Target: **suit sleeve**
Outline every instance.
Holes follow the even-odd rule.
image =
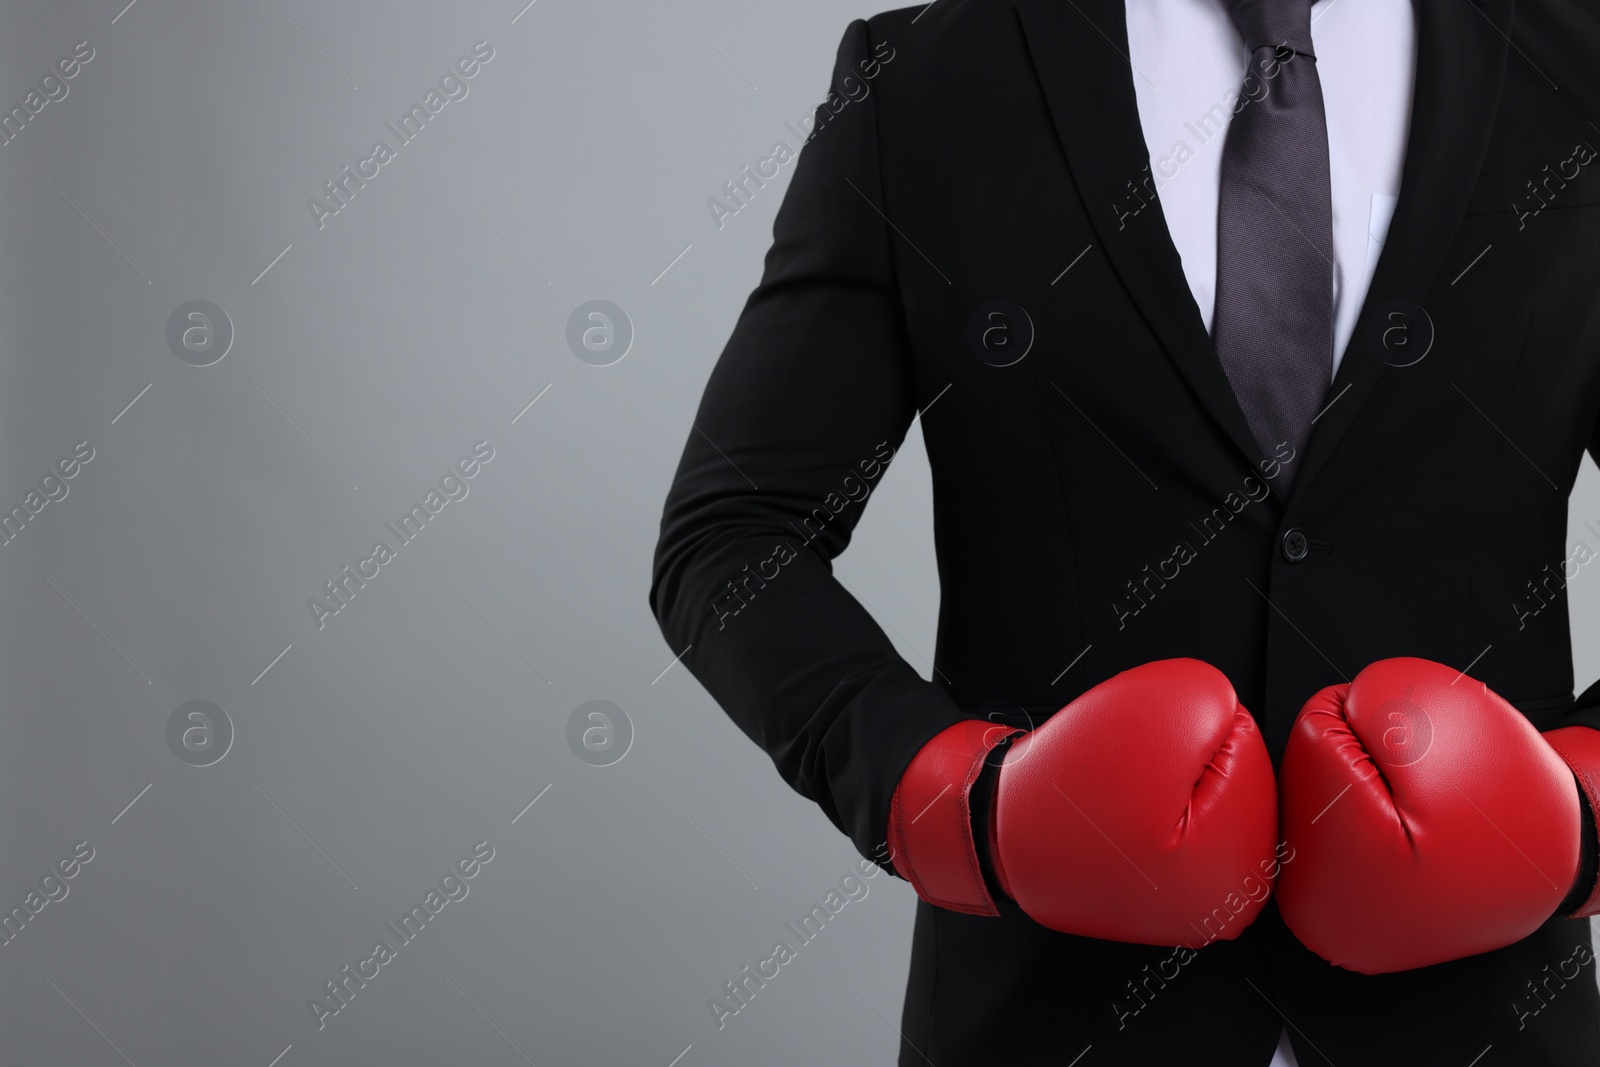
[[[839,47],[830,95],[802,152],[777,218],[763,273],[709,379],[667,498],[654,560],[650,605],[669,644],[735,723],[770,756],[784,781],[820,807],[864,855],[890,871],[885,843],[891,796],[902,772],[924,742],[965,716],[941,688],[923,679],[897,652],[883,631],[832,574],[831,560],[845,549],[871,492],[918,409],[895,272],[877,160],[877,91],[862,72],[883,74],[866,21],[851,23]]]
[[[1596,681],[1562,711],[1557,725],[1562,726],[1580,725],[1600,729],[1600,681]],[[1592,430],[1586,451],[1600,465],[1600,417],[1598,417]]]

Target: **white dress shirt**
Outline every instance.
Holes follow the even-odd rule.
[[[1410,114],[1415,57],[1415,14],[1409,0],[1318,0],[1312,7],[1312,36],[1328,125],[1335,271],[1333,376],[1359,314],[1398,193]],[[1225,130],[1243,83],[1248,56],[1223,0],[1125,0],[1129,45],[1140,120],[1163,213],[1190,288],[1208,331],[1212,328],[1216,287],[1217,211]]]
[[[1328,124],[1334,258],[1334,351],[1330,381],[1351,335],[1383,243],[1399,189],[1411,108],[1415,60],[1415,13],[1410,0],[1317,0],[1312,7],[1312,38]],[[1216,287],[1218,202],[1225,131],[1243,83],[1248,56],[1223,0],[1125,0],[1129,45],[1139,117],[1162,210],[1192,294],[1208,331],[1212,328]],[[1272,1067],[1296,1067],[1285,1031]]]

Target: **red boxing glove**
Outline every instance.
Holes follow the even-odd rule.
[[[1572,771],[1583,794],[1585,804],[1586,864],[1581,876],[1583,887],[1574,886],[1574,892],[1582,892],[1584,899],[1569,912],[1565,912],[1566,917],[1588,917],[1600,914],[1600,879],[1596,879],[1595,860],[1595,813],[1600,811],[1600,730],[1585,726],[1570,726],[1550,731],[1542,735]]]
[[[1298,858],[1283,871],[1278,886],[1279,908],[1287,925],[1308,948],[1340,967],[1370,975],[1434,965],[1513,944],[1543,925],[1574,888],[1580,865],[1582,801],[1566,763],[1521,713],[1482,684],[1446,666],[1416,658],[1395,658],[1372,663],[1350,683],[1327,687],[1307,702],[1292,731],[1280,769],[1284,835]]]
[[[1265,902],[1278,867],[1276,793],[1270,760],[1257,727],[1223,674],[1201,661],[1174,658],[1128,670],[1093,688],[1010,746],[1000,766],[988,823],[988,846],[998,888],[1038,923],[1057,931],[1125,942],[1197,948],[1214,939],[1232,940],[1256,917]],[[998,915],[980,868],[971,822],[970,794],[991,748],[1019,732],[973,720],[948,727],[913,758],[893,797],[889,837],[894,866],[929,903],[974,914]]]

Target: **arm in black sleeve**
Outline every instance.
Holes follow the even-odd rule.
[[[769,754],[785,781],[819,806],[864,855],[888,870],[885,842],[891,796],[904,768],[926,740],[965,716],[942,689],[918,676],[860,604],[833,578],[831,560],[845,549],[869,493],[902,440],[917,407],[887,224],[877,162],[876,92],[862,75],[875,56],[865,21],[850,25],[838,50],[833,86],[854,87],[850,103],[818,108],[818,125],[801,153],[778,216],[763,275],[711,375],[666,501],[649,600],[668,643],[737,725]]]
[[[1569,705],[1559,712],[1559,717],[1551,729],[1563,726],[1581,725],[1600,729],[1600,681],[1596,681],[1583,692]],[[1600,465],[1600,416],[1591,431],[1587,452]]]
[[[1585,773],[1593,780],[1593,776],[1600,773],[1600,766],[1586,767],[1566,750],[1573,746],[1557,744],[1557,750],[1569,764],[1574,774],[1581,805],[1581,843],[1578,872],[1572,888],[1555,913],[1561,916],[1573,916],[1584,903],[1592,903],[1596,883],[1600,876],[1600,829],[1597,825],[1595,806],[1585,782]],[[1553,741],[1561,737],[1562,728],[1600,729],[1600,681],[1596,681],[1569,705],[1558,711],[1555,726],[1541,732]],[[1600,464],[1600,420],[1597,421],[1586,450]]]

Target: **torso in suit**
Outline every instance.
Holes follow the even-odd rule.
[[[1223,150],[1235,111],[1262,103],[1273,88],[1272,81],[1251,82],[1249,93],[1240,93],[1249,65],[1249,51],[1223,0],[1125,0],[1129,58],[1138,107],[1138,116],[1168,234],[1178,252],[1188,286],[1208,332],[1213,329],[1218,269],[1218,210]],[[1315,0],[1309,15],[1327,124],[1333,252],[1333,356],[1325,370],[1330,380],[1351,337],[1382,246],[1400,184],[1415,72],[1415,11],[1411,0]],[[1270,1067],[1297,1067],[1287,1028]]]
[[[1545,729],[1561,721],[1600,727],[1600,688],[1574,697],[1565,596],[1567,499],[1600,404],[1600,139],[1600,11],[1566,0],[1418,0],[1415,94],[1397,205],[1322,413],[1302,454],[1262,457],[1212,347],[1150,176],[1119,0],[942,0],[852,24],[840,47],[831,96],[795,168],[763,274],[709,382],[667,504],[650,599],[671,645],[786,779],[881,864],[890,794],[914,752],[943,728],[976,714],[1028,727],[1116,672],[1168,656],[1201,658],[1226,672],[1277,758],[1303,701],[1381,657],[1416,655],[1466,669]],[[1299,1064],[1592,1064],[1600,1054],[1600,1007],[1586,921],[1552,921],[1522,943],[1435,967],[1371,977],[1333,968],[1297,944],[1270,907],[1243,935],[1193,954],[1052,933],[1010,908],[996,919],[919,906],[902,1028],[901,1064],[1267,1064],[1286,1023]],[[932,471],[941,601],[933,680],[923,680],[830,572],[891,453],[919,412]],[[1296,465],[1287,500],[1263,477],[1263,459]]]

